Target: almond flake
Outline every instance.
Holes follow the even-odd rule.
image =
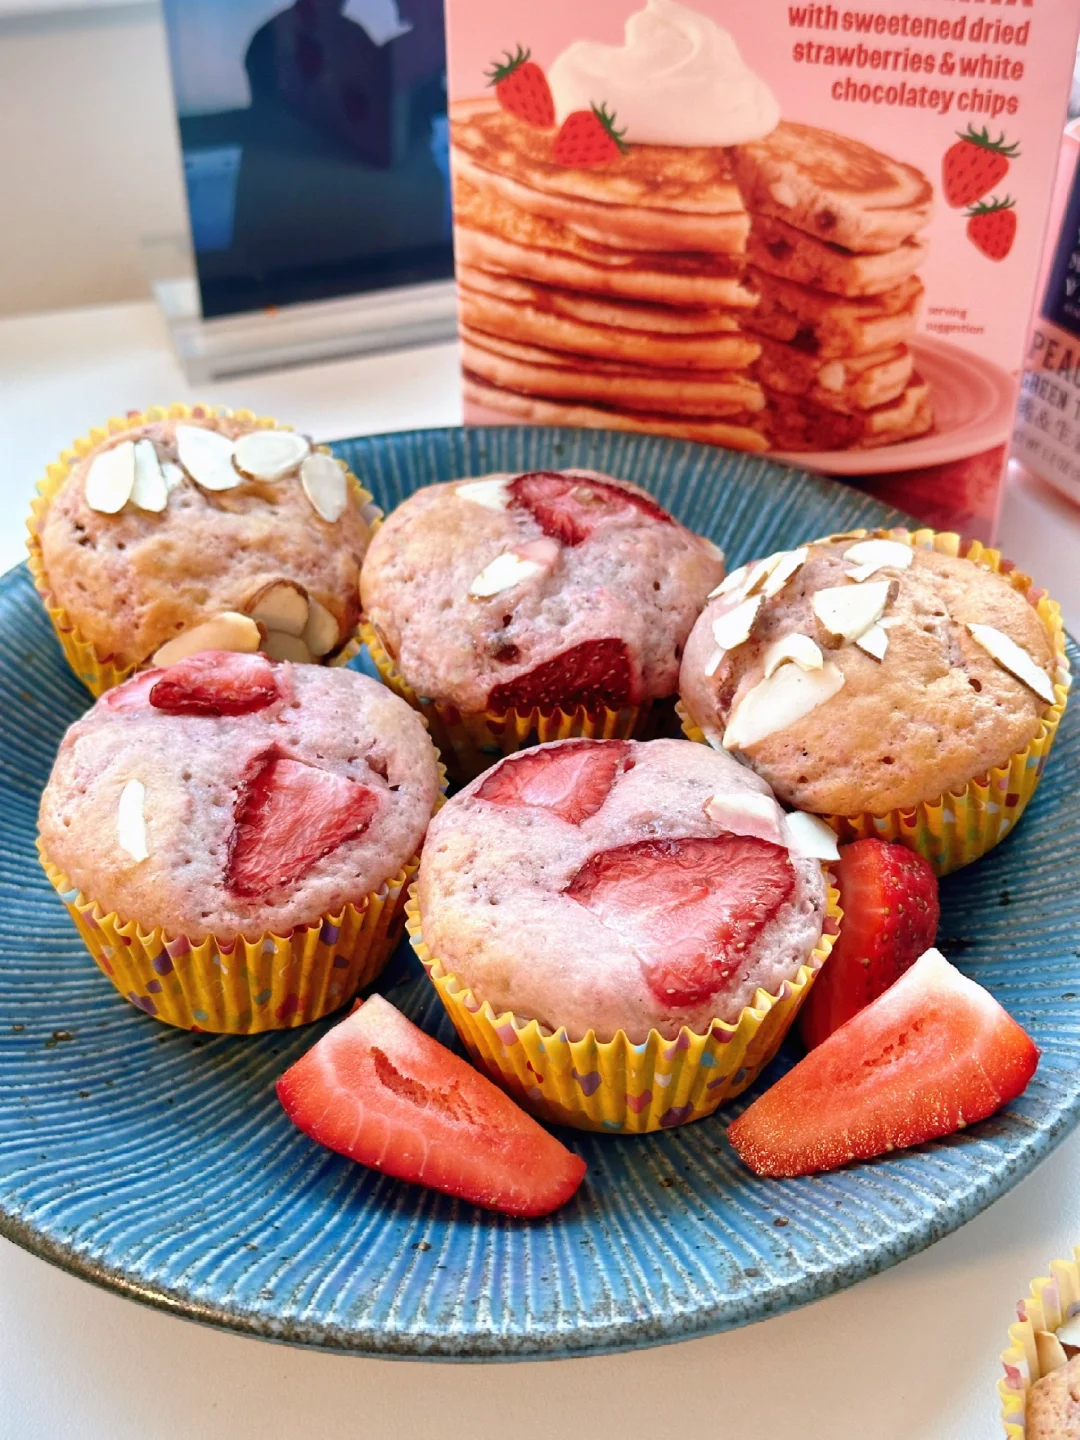
[[[843,672],[830,660],[819,670],[805,671],[796,665],[785,665],[750,689],[739,702],[730,716],[723,738],[724,748],[746,750],[772,734],[790,727],[836,694],[845,682]]]
[[[166,460],[161,462],[161,471],[168,493],[184,482],[185,475],[181,466],[175,462]]]
[[[723,564],[726,558],[723,549],[709,538],[704,536],[699,536],[698,538],[710,557]]]
[[[860,584],[882,568],[905,569],[913,564],[914,552],[911,546],[899,541],[878,538],[859,541],[844,552],[843,557],[858,567],[850,573],[850,578]]]
[[[821,669],[824,663],[824,658],[819,647],[811,637],[794,632],[774,642],[764,652],[763,659],[765,679],[769,678],[785,662],[793,662],[805,670],[814,670]]]
[[[120,847],[137,863],[148,858],[146,827],[144,814],[145,788],[141,781],[133,779],[126,781],[120,796],[117,813],[117,836]]]
[[[549,566],[539,559],[530,558],[513,549],[499,555],[486,566],[474,579],[468,592],[472,598],[488,598],[523,583],[548,570]]]
[[[765,580],[762,590],[764,597],[770,598],[780,592],[806,560],[808,553],[808,547],[801,547],[795,550],[781,553],[779,561]]]
[[[1075,1315],[1068,1318],[1056,1331],[1056,1336],[1069,1358],[1080,1350],[1080,1315]]]
[[[135,476],[130,498],[137,507],[150,513],[160,513],[167,507],[169,491],[153,441],[140,439],[134,445]]]
[[[278,430],[255,430],[239,437],[235,443],[234,458],[236,466],[246,474],[263,481],[272,482],[280,480],[296,469],[310,452],[309,441],[292,431]]]
[[[758,614],[764,601],[764,597],[759,595],[747,600],[743,601],[732,609],[717,616],[712,622],[712,633],[717,647],[725,651],[732,649],[743,643],[749,638]]]
[[[506,510],[509,504],[509,481],[503,478],[489,478],[467,482],[456,487],[453,493],[458,498],[469,501],[491,510]]]
[[[348,501],[347,475],[345,469],[333,456],[316,451],[305,458],[300,467],[301,482],[306,495],[316,513],[328,523],[335,523],[346,510]]]
[[[1045,1376],[1068,1364],[1068,1358],[1058,1336],[1048,1331],[1034,1331],[1034,1337],[1040,1375]]]
[[[1002,632],[988,625],[969,623],[966,628],[976,641],[996,662],[1035,692],[1038,696],[1049,704],[1054,703],[1055,697],[1052,682],[1043,670],[1024,649]]]
[[[202,489],[215,492],[228,490],[242,484],[242,477],[233,464],[233,441],[217,431],[195,426],[177,426],[175,434],[180,463],[191,477]]]
[[[826,861],[839,859],[836,834],[821,817],[805,812],[795,811],[784,816],[788,849],[801,857]]]
[[[730,573],[708,594],[707,598],[712,599],[728,594],[740,588],[743,584],[749,572],[749,565],[743,565]]]
[[[131,495],[135,480],[135,447],[132,441],[126,440],[98,455],[92,463],[85,482],[85,495],[87,504],[97,512],[105,514],[116,514],[124,507]]]
[[[815,614],[827,632],[842,641],[853,642],[879,619],[889,601],[892,582],[883,581],[868,584],[831,587],[816,591],[811,603]]]
[[[314,658],[308,646],[298,637],[279,631],[269,631],[260,648],[267,657],[273,660],[297,663],[313,663]]]
[[[785,557],[788,552],[781,551],[773,554],[757,562],[752,566],[748,577],[743,589],[743,597],[751,595],[764,583]]]
[[[887,632],[880,623],[875,623],[860,636],[856,639],[855,643],[859,648],[879,661],[883,660],[887,650],[889,638]]]
[[[707,678],[712,678],[716,673],[724,658],[726,652],[721,649],[715,649],[709,659],[705,666],[704,673]]]
[[[773,797],[760,793],[748,791],[736,791],[731,793],[713,795],[705,804],[704,809],[708,818],[732,834],[752,836],[777,845],[785,845],[783,829],[784,813]]]
[[[338,621],[332,613],[318,601],[309,597],[309,618],[301,638],[315,657],[322,657],[335,649],[339,643],[340,634]]]
[[[268,631],[275,631],[299,638],[303,633],[309,620],[309,603],[307,593],[302,587],[290,581],[280,580],[271,582],[262,588],[249,603],[248,612],[254,620],[261,623]]]
[[[188,656],[210,650],[224,650],[241,653],[255,653],[259,648],[261,636],[258,624],[249,616],[234,612],[226,611],[184,632],[162,645],[151,659],[154,666],[168,666]]]

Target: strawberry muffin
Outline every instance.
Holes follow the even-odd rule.
[[[644,1065],[655,1066],[659,1046],[668,1063],[678,1059],[689,1092],[693,1088],[691,1067],[682,1062],[695,1041],[696,1065],[710,1086],[691,1100],[693,1113],[705,1113],[774,1053],[823,953],[828,888],[821,857],[836,856],[835,837],[811,816],[786,817],[764,782],[729,757],[679,740],[559,741],[506,758],[445,805],[429,831],[416,887],[415,937],[453,1019],[481,1057],[496,1061],[516,1040],[539,1047],[528,1056],[535,1076],[547,1072],[549,1098],[559,1087],[560,1063],[582,1072],[571,1052],[604,1050],[608,1053],[597,1073],[609,1089],[606,1099],[625,1121],[628,1048],[637,1080]],[[655,1123],[667,1109],[660,1092],[668,1087],[663,1077],[643,1087],[656,1093]],[[486,1058],[475,1027],[499,1039]]]
[[[626,736],[633,732],[653,701],[674,694],[682,648],[706,596],[724,575],[722,556],[715,546],[678,525],[644,490],[593,472],[576,470],[503,475],[440,484],[420,490],[395,510],[374,538],[360,575],[367,641],[385,679],[427,715],[440,748],[453,754],[458,774],[475,774],[497,756],[536,741],[577,735]]]
[[[368,496],[340,462],[291,430],[273,428],[249,414],[174,407],[133,417],[124,427],[94,434],[49,471],[31,523],[31,567],[70,663],[97,695],[145,664],[166,665],[200,650],[261,651],[273,659],[308,662],[332,659],[354,635],[359,619],[358,576],[376,514]]]
[[[296,1024],[334,1008],[377,973],[397,936],[402,893],[439,794],[438,759],[419,716],[377,682],[351,671],[272,662],[264,656],[205,651],[165,669],[153,669],[114,688],[66,732],[40,804],[39,824],[42,861],[99,962],[133,1003],[176,1024],[236,1032]]]
[[[1067,695],[1069,679],[1058,608],[1021,575],[975,541],[964,554],[956,536],[898,531],[833,537],[744,566],[719,585],[688,640],[679,676],[686,731],[736,753],[771,785],[781,802],[828,817],[845,840],[865,834],[900,840],[924,854],[940,874],[976,858],[1005,834],[1024,808],[1042,769]]]

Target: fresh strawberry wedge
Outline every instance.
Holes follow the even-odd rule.
[[[960,1128],[987,1117],[1023,1091],[1037,1067],[1039,1052],[1032,1040],[985,989],[960,974],[936,949],[930,949],[891,987],[804,1058],[730,1125],[727,1136],[742,1160],[759,1176],[790,1177],[824,1171],[953,1133]]]
[[[510,681],[495,686],[489,694],[488,707],[500,714],[512,709],[522,711],[536,707],[543,710],[610,707],[619,708],[631,700],[634,687],[628,652],[624,641],[612,638],[584,642]]]
[[[672,523],[671,517],[651,499],[623,489],[606,481],[556,472],[531,472],[517,477],[509,487],[511,504],[527,510],[541,527],[545,534],[568,546],[575,546],[589,537],[599,524],[615,516],[626,516],[636,511],[660,522]]]
[[[355,781],[271,751],[261,756],[241,791],[235,811],[235,826],[230,842],[225,881],[232,893],[243,898],[260,897],[292,882],[308,871],[317,861],[366,828],[379,805],[377,793]]]
[[[746,947],[792,894],[795,875],[786,849],[757,838],[728,834],[717,837],[639,841],[594,855],[577,873],[564,893],[587,908],[634,946],[651,990],[660,1001],[680,1006],[701,1003],[718,991],[744,963]]]
[[[575,740],[540,748],[509,757],[488,773],[475,793],[477,797],[499,805],[543,808],[578,826],[601,808],[608,795],[616,775],[624,766],[631,749],[626,741]]]
[[[868,837],[840,848],[840,862],[833,866],[843,918],[839,936],[800,1013],[800,1031],[807,1048],[813,1048],[896,981],[935,941],[940,915],[937,880],[928,862],[907,848]]]
[[[585,1162],[562,1145],[491,1082],[412,1023],[380,996],[373,996],[327,1034],[277,1081],[277,1096],[292,1122],[317,1142],[370,1168],[515,1216],[543,1216],[572,1198],[586,1173]]]
[[[190,656],[159,672],[159,677],[149,692],[149,701],[154,708],[171,714],[190,715],[231,716],[250,713],[266,707],[280,697],[274,665],[262,654],[243,654],[221,651],[207,651]]]

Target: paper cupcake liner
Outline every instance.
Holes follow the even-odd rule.
[[[1071,676],[1065,649],[1065,632],[1058,604],[996,550],[953,533],[896,528],[845,532],[843,538],[883,538],[900,540],[916,548],[972,559],[1001,575],[1032,604],[1049,631],[1058,662],[1054,683],[1055,703],[1046,709],[1033,740],[1002,763],[957,789],[912,807],[895,809],[880,815],[822,815],[844,844],[868,836],[901,843],[925,857],[940,877],[979,859],[1005,837],[1019,821],[1040,780],[1068,700]],[[680,699],[676,706],[684,734],[691,740],[722,748],[719,731],[698,724]]]
[[[67,610],[57,602],[48,583],[38,531],[48,508],[75,464],[109,436],[124,430],[167,419],[199,419],[212,415],[252,423],[259,428],[286,428],[270,417],[260,417],[245,409],[233,411],[223,406],[173,404],[168,406],[152,406],[141,412],[132,412],[124,417],[111,417],[104,427],[95,427],[47,467],[46,475],[37,482],[37,494],[31,503],[27,543],[31,575],[70,667],[96,698],[129,678],[141,666],[118,661],[112,654],[102,655],[91,641],[83,635]],[[361,642],[358,628],[326,664],[343,665],[359,651]],[[373,507],[373,528],[382,515],[352,471],[347,474],[362,505]],[[315,446],[319,452],[331,453],[327,446]]]
[[[1025,1418],[1027,1391],[1043,1374],[1035,1338],[1037,1332],[1055,1332],[1066,1320],[1080,1311],[1080,1246],[1075,1246],[1072,1260],[1058,1260],[1051,1263],[1051,1276],[1035,1278],[1031,1283],[1029,1296],[1018,1305],[1018,1321],[1009,1327],[1009,1347],[1000,1355],[1005,1374],[997,1383],[1003,1426],[1010,1440],[1022,1440],[1026,1433]]]
[[[453,779],[466,783],[504,757],[537,744],[574,738],[613,739],[647,739],[656,727],[656,703],[613,709],[604,707],[594,712],[580,706],[569,712],[560,710],[545,712],[537,708],[525,711],[463,713],[454,706],[419,696],[404,678],[370,622],[362,620],[360,633],[383,682],[425,717],[433,740],[446,760]]]
[[[524,1107],[543,1120],[587,1130],[637,1134],[678,1126],[713,1113],[721,1103],[745,1090],[773,1058],[833,945],[842,918],[836,890],[829,884],[825,934],[792,981],[785,981],[775,996],[760,988],[734,1024],[715,1019],[703,1035],[684,1027],[674,1040],[651,1031],[646,1042],[635,1044],[621,1031],[609,1042],[599,1042],[591,1030],[582,1040],[570,1041],[564,1028],[552,1033],[533,1021],[507,1012],[496,1014],[488,1002],[478,1000],[423,942],[420,910],[414,886],[405,908],[408,936],[461,1040],[477,1065]]]

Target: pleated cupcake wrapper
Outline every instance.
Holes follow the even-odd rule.
[[[720,1104],[745,1090],[773,1058],[833,945],[842,918],[836,890],[829,885],[825,932],[809,958],[775,996],[760,988],[735,1024],[714,1020],[704,1035],[684,1027],[673,1041],[652,1030],[645,1042],[636,1045],[621,1031],[609,1042],[599,1042],[591,1030],[582,1040],[569,1041],[565,1029],[547,1033],[537,1022],[508,1013],[496,1014],[489,1003],[479,1001],[423,942],[421,914],[414,887],[405,909],[408,936],[461,1040],[477,1065],[532,1113],[546,1121],[587,1130],[638,1134],[681,1125],[713,1113]]]
[[[894,809],[882,815],[822,815],[843,843],[870,836],[901,843],[925,857],[940,877],[980,858],[1013,829],[1037,788],[1067,703],[1071,679],[1060,607],[999,552],[976,540],[968,541],[953,533],[923,529],[913,532],[901,528],[847,531],[841,538],[880,538],[900,540],[916,548],[972,559],[1000,574],[1032,604],[1048,629],[1058,663],[1054,682],[1055,702],[1045,710],[1033,740],[1000,765],[971,780],[966,786],[910,808]],[[698,724],[680,699],[676,706],[684,734],[691,740],[722,748],[719,730]]]
[[[96,698],[128,679],[140,666],[117,661],[115,655],[101,655],[93,643],[83,635],[67,610],[56,601],[48,581],[38,532],[50,505],[75,465],[96,446],[118,432],[164,420],[203,419],[211,416],[234,419],[266,429],[285,428],[272,418],[260,417],[245,409],[233,411],[223,406],[190,406],[178,402],[168,406],[152,406],[124,417],[111,417],[104,427],[95,427],[48,467],[45,476],[37,482],[37,494],[31,503],[27,543],[31,575],[70,667]],[[326,664],[343,665],[358,652],[362,642],[357,629]],[[352,472],[347,472],[361,505],[372,506],[372,498]],[[371,524],[375,529],[382,513],[376,509]],[[316,450],[330,454],[327,446],[316,446]]]
[[[471,780],[505,756],[537,744],[573,738],[613,739],[648,738],[656,725],[656,706],[652,703],[615,709],[605,707],[593,712],[579,706],[569,713],[558,709],[547,713],[536,708],[526,711],[463,713],[453,706],[420,696],[406,681],[369,621],[361,623],[361,636],[384,683],[425,717],[433,740],[445,758],[452,777],[459,781]]]
[[[1035,1340],[1037,1331],[1055,1332],[1066,1320],[1080,1311],[1080,1246],[1075,1246],[1072,1260],[1057,1260],[1050,1264],[1051,1276],[1035,1278],[1031,1283],[1029,1295],[1018,1307],[1018,1320],[1009,1327],[1009,1347],[1000,1355],[1005,1374],[997,1383],[1003,1426],[1010,1440],[1023,1440],[1026,1434],[1025,1419],[1027,1393],[1032,1385],[1042,1377]]]

